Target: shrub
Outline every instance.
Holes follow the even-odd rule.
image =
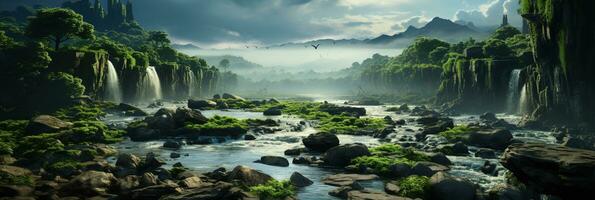
[[[295,193],[295,189],[289,181],[285,180],[281,181],[273,180],[269,180],[267,183],[251,187],[250,188],[250,192],[257,195],[260,198],[264,200],[274,200],[283,199],[287,197],[293,196]]]
[[[399,192],[399,196],[402,196],[412,198],[423,198],[426,196],[426,192],[429,187],[429,177],[413,175],[405,178],[399,181],[398,185],[401,190]]]

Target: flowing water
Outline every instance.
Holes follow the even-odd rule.
[[[155,68],[156,67],[150,66],[146,68],[146,73],[144,77],[143,78],[141,89],[141,99],[146,101],[147,100],[151,101],[156,100],[162,99],[162,93],[160,80]]]
[[[120,88],[120,84],[117,72],[112,62],[108,60],[108,65],[106,77],[106,86],[104,99],[115,102],[121,102],[122,100],[122,93]]]
[[[191,70],[189,70],[188,94],[189,97],[194,97],[195,95],[195,91],[197,87],[197,85],[195,75],[193,71]]]
[[[290,167],[279,167],[253,163],[262,156],[267,155],[282,156],[291,161],[293,157],[284,155],[284,150],[303,146],[301,139],[317,131],[313,128],[309,127],[301,131],[289,131],[288,125],[299,123],[301,119],[287,115],[273,117],[265,116],[261,113],[238,110],[210,110],[201,112],[208,118],[216,115],[227,116],[244,119],[251,118],[265,119],[270,118],[279,121],[284,130],[271,134],[258,135],[256,140],[251,141],[241,140],[228,140],[221,143],[209,145],[186,145],[177,152],[184,156],[175,159],[169,158],[170,153],[175,151],[161,148],[164,141],[137,142],[127,141],[120,143],[116,146],[120,152],[133,153],[137,155],[143,155],[149,152],[155,152],[167,161],[166,168],[180,161],[184,166],[200,172],[208,172],[220,167],[224,167],[229,170],[238,165],[245,165],[264,172],[280,180],[289,178],[293,172],[299,172],[313,181],[313,185],[298,190],[298,199],[311,199],[332,200],[339,199],[328,195],[328,192],[336,187],[323,184],[320,180],[325,176],[342,172],[337,170],[290,164]],[[486,189],[505,182],[505,168],[499,164],[498,159],[484,159],[473,156],[478,148],[470,146],[470,156],[447,156],[453,163],[448,174],[467,179]],[[512,132],[515,138],[527,142],[554,143],[555,139],[550,132],[544,132],[528,130],[513,130]],[[397,105],[385,105],[383,106],[355,106],[365,108],[369,117],[381,117],[390,116],[394,119],[412,120],[416,117],[405,114],[397,114],[393,112],[387,112],[386,109]],[[382,144],[378,139],[367,136],[338,135],[341,144],[360,142],[372,147]],[[414,123],[410,122],[399,128],[387,138],[394,142],[400,137],[407,136],[413,136],[415,132],[405,131],[405,129],[420,130],[419,126]],[[115,115],[109,115],[103,120],[114,126],[123,125],[138,118],[126,117]],[[456,124],[461,124],[477,122],[480,118],[476,115],[462,115],[453,118]],[[482,173],[480,169],[486,161],[497,164],[497,175],[489,175]],[[384,184],[381,180],[362,182],[364,187],[382,191]],[[516,125],[520,117],[515,115],[499,114],[496,116]],[[172,108],[185,106],[185,102],[164,102],[163,107]],[[155,112],[160,108],[148,108],[142,104],[143,109],[151,114]],[[437,143],[447,143],[442,137],[436,136]],[[334,100],[328,102],[339,104],[345,101]],[[115,158],[111,158],[110,162],[115,162]],[[497,152],[498,157],[503,152]]]
[[[527,98],[527,86],[525,83],[522,88],[520,93],[519,106],[519,113],[523,114],[527,112],[528,111]]]
[[[508,86],[507,103],[508,108],[507,111],[512,114],[517,114],[518,112],[518,107],[517,109],[519,98],[519,82],[520,77],[521,69],[514,69],[511,73]]]

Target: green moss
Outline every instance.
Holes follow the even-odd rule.
[[[399,196],[400,196],[412,198],[423,198],[425,197],[430,185],[429,177],[413,175],[405,178],[399,181],[398,183],[399,189],[400,187]]]
[[[60,132],[60,138],[65,142],[75,144],[86,142],[99,143],[112,143],[116,142],[121,141],[124,132],[120,130],[113,130],[109,129],[105,123],[100,121],[75,121],[71,129]]]
[[[337,134],[360,134],[360,132],[365,131],[377,132],[381,130],[385,127],[385,120],[378,118],[358,118],[350,116],[344,115],[338,115],[330,116],[327,112],[327,114],[318,113],[317,117],[321,121],[315,126],[322,131]]]
[[[43,134],[31,136],[23,137],[19,143],[16,149],[16,153],[22,157],[35,158],[48,155],[55,152],[60,151],[64,149],[64,144],[60,140],[56,139],[59,132],[54,134]]]
[[[35,184],[35,180],[33,177],[29,176],[16,176],[4,173],[0,173],[0,185],[17,185],[34,186]]]
[[[249,109],[257,107],[252,103],[252,102],[244,100],[238,99],[214,99],[212,100],[218,103],[218,104],[223,103],[227,104],[230,109]]]
[[[372,169],[374,173],[384,175],[389,174],[390,170],[389,171],[390,166],[398,164],[406,164],[410,166],[414,166],[416,162],[421,161],[428,161],[429,157],[410,148],[402,148],[401,146],[392,144],[386,144],[374,148],[370,148],[371,156],[364,156],[353,159],[351,163],[358,166],[365,166]]]
[[[82,168],[85,166],[80,162],[76,160],[68,159],[60,161],[59,161],[46,166],[46,169],[50,171],[70,171]]]
[[[28,123],[28,120],[6,120],[4,121],[0,121],[0,155],[6,155],[4,154],[12,155],[16,146],[17,146],[17,142],[23,135],[25,129]]]
[[[295,189],[288,180],[279,181],[275,180],[269,180],[267,183],[251,187],[250,188],[250,192],[256,195],[261,199],[266,200],[275,200],[284,199],[295,195]]]
[[[444,131],[438,134],[444,137],[448,140],[452,142],[455,141],[463,141],[467,140],[469,134],[478,129],[471,127],[470,127],[466,125],[458,125],[448,130]]]

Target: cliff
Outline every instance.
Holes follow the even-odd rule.
[[[104,51],[98,51],[88,50],[84,51],[80,50],[72,51],[74,50],[62,50],[57,52],[53,52],[51,56],[52,57],[52,61],[49,66],[50,71],[60,71],[69,73],[81,78],[86,89],[86,94],[93,96],[100,93],[106,78],[105,75],[107,68],[108,59],[109,55]]]

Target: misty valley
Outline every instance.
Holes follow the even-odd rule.
[[[414,200],[560,200],[589,199],[595,186],[595,66],[595,13],[590,12],[595,2],[563,0],[485,0],[469,3],[454,1],[355,1],[269,0],[247,1],[225,0],[186,1],[76,0],[32,0],[16,1],[0,0],[0,191],[0,199],[75,200],[79,199],[188,200]]]

